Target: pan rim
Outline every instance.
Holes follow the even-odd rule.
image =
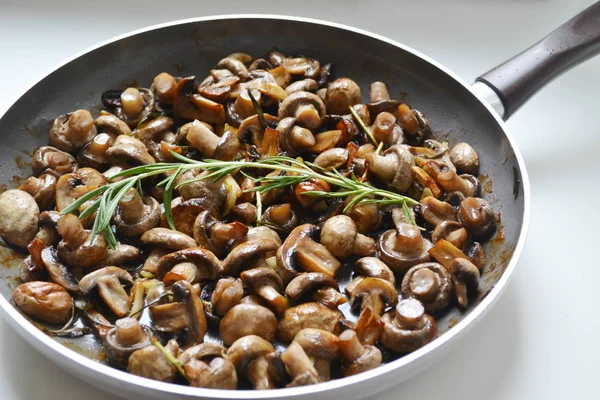
[[[502,276],[489,293],[469,314],[441,336],[425,346],[396,360],[369,371],[357,375],[309,386],[278,389],[271,391],[241,391],[197,388],[156,381],[136,376],[99,363],[72,350],[55,341],[38,329],[14,308],[4,296],[0,296],[0,307],[4,312],[9,323],[20,332],[27,341],[47,356],[52,355],[52,362],[56,362],[54,357],[60,357],[60,364],[70,362],[79,365],[87,370],[117,381],[122,385],[131,384],[141,389],[151,389],[161,393],[195,397],[222,399],[263,399],[286,398],[331,391],[347,386],[353,386],[401,369],[434,352],[440,353],[445,349],[459,336],[467,332],[490,308],[497,300],[512,276],[524,247],[530,221],[531,194],[529,178],[521,152],[505,123],[486,101],[477,94],[468,83],[446,67],[431,58],[408,46],[378,34],[343,24],[310,18],[269,14],[227,14],[176,20],[149,26],[122,34],[96,44],[66,59],[31,83],[0,112],[0,120],[17,101],[36,85],[54,72],[81,57],[109,44],[150,31],[174,26],[207,21],[241,19],[265,19],[289,21],[320,25],[357,33],[386,43],[399,48],[420,58],[446,74],[461,85],[478,100],[489,112],[503,131],[514,153],[522,180],[524,208],[520,233],[512,256]],[[382,390],[391,386],[384,386]]]

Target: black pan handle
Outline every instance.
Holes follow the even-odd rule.
[[[589,7],[562,25],[536,44],[500,65],[480,76],[476,80],[484,83],[496,92],[503,104],[504,108],[503,118],[506,120],[534,94],[553,79],[569,69],[590,58],[600,53],[600,1]]]

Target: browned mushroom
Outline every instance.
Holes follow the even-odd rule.
[[[471,243],[471,237],[469,233],[459,222],[451,221],[441,221],[435,228],[432,234],[432,242],[435,243],[442,239],[446,240],[455,246],[461,249],[466,249]]]
[[[496,228],[497,220],[491,205],[484,199],[472,197],[468,197],[460,203],[458,214],[459,220],[468,231],[475,237],[484,239],[492,235]]]
[[[366,234],[374,232],[381,226],[382,216],[376,204],[363,204],[365,203],[352,206],[345,214],[349,216],[355,223],[358,232],[362,234]]]
[[[447,192],[458,191],[462,193],[466,196],[476,196],[479,194],[481,187],[481,183],[475,178],[469,175],[469,179],[464,179],[468,176],[460,176],[456,173],[456,169],[449,160],[439,159],[433,160],[429,160],[421,158],[416,158],[415,160],[419,166],[425,170],[428,174],[432,176],[439,185]]]
[[[147,195],[142,199],[137,190],[132,188],[121,198],[116,212],[113,218],[118,232],[126,237],[133,237],[138,236],[157,226],[160,220],[160,205],[157,200]]]
[[[386,307],[394,307],[398,301],[398,294],[396,288],[388,281],[383,279],[370,277],[358,277],[359,282],[353,285],[349,291],[347,286],[346,291],[350,297],[350,306],[355,307],[360,306],[361,311],[369,307],[376,315],[382,315]]]
[[[339,348],[343,361],[342,375],[347,376],[355,375],[378,367],[382,362],[382,356],[381,352],[377,347],[370,345],[363,346],[358,339],[356,332],[352,330],[345,330],[339,337]]]
[[[450,269],[452,276],[452,280],[458,305],[464,310],[468,305],[468,295],[477,291],[479,285],[480,273],[478,268],[468,260],[463,258],[456,258],[452,263]]]
[[[249,335],[256,335],[268,341],[273,341],[277,326],[277,321],[274,314],[269,309],[259,305],[249,304],[238,304],[230,309],[220,322],[219,330],[222,339],[225,346],[230,346],[237,340],[242,337]]]
[[[121,365],[127,365],[130,356],[134,352],[151,344],[152,332],[148,326],[142,325],[134,318],[127,317],[117,320],[114,327],[108,331],[103,340],[103,347],[109,359],[114,362]]]
[[[318,303],[308,302],[287,309],[277,328],[277,336],[278,340],[287,343],[291,342],[297,334],[297,333],[306,328],[312,328],[321,329],[336,334],[339,332],[339,322],[341,319],[341,313],[338,311],[334,311]]]
[[[57,179],[53,174],[48,173],[44,173],[37,178],[33,176],[30,177],[18,188],[30,194],[37,203],[40,210],[47,210],[54,204],[55,196],[55,191]]]
[[[412,298],[401,300],[396,307],[396,309],[385,314],[383,318],[384,325],[381,337],[381,341],[384,346],[394,351],[402,353],[409,353],[419,348],[432,341],[437,336],[437,325],[434,318],[427,314],[422,304],[416,299]]]
[[[289,387],[304,386],[318,383],[320,382],[318,373],[303,349],[298,343],[292,342],[282,354],[281,359],[290,375],[292,376],[293,380],[288,386]]]
[[[326,108],[328,113],[331,114],[343,115],[348,113],[349,107],[362,102],[362,95],[359,86],[352,79],[346,78],[338,78],[329,84],[327,90],[325,101]]]
[[[61,286],[71,292],[78,292],[79,290],[78,282],[73,276],[67,267],[59,261],[55,247],[46,247],[41,252],[41,258],[45,268],[51,281]]]
[[[275,389],[275,384],[268,371],[268,363],[265,357],[274,351],[274,347],[267,340],[255,335],[249,335],[238,339],[231,345],[227,351],[226,359],[232,363],[239,375],[246,376],[255,390]]]
[[[58,257],[70,267],[80,269],[90,267],[99,263],[107,256],[107,245],[102,235],[97,235],[91,240],[91,232],[84,229],[80,219],[72,214],[64,214],[58,221],[56,228],[62,239],[57,247]]]
[[[101,268],[107,266],[138,266],[142,260],[142,253],[140,249],[131,245],[119,244],[112,249],[109,248],[106,253],[106,257],[98,264],[94,267]]]
[[[180,250],[165,255],[160,258],[156,264],[156,276],[167,284],[175,282],[179,280],[184,279],[191,283],[194,283],[206,280],[214,280],[221,276],[222,269],[220,260],[210,251],[200,247],[194,247]]]
[[[169,229],[163,228],[153,228],[146,232],[140,237],[140,241],[144,244],[155,247],[159,247],[174,250],[180,250],[195,247],[197,247],[197,243],[194,239],[183,233]]]
[[[319,96],[313,93],[302,91],[298,91],[288,96],[285,100],[281,102],[279,109],[278,116],[281,119],[288,117],[295,117],[300,125],[312,130],[317,128],[321,125],[322,119],[326,114],[326,110],[325,105]]]
[[[117,267],[109,266],[90,273],[83,277],[79,283],[79,290],[84,295],[90,295],[93,290],[97,288],[99,295],[108,307],[119,317],[124,317],[131,311],[131,303],[128,295],[123,285],[133,285],[133,279],[127,271]]]
[[[451,277],[447,270],[440,264],[433,262],[429,262],[416,265],[409,269],[404,276],[401,286],[401,293],[404,298],[409,298],[413,297],[420,301],[428,314],[434,314],[444,309],[448,306],[453,287]]]
[[[37,281],[23,283],[16,287],[12,293],[12,299],[20,310],[29,315],[39,320],[53,324],[64,324],[71,318],[73,311],[73,303],[71,297],[64,288],[54,283],[48,282]]]
[[[238,380],[236,371],[233,365],[226,359],[220,357],[216,357],[207,363],[197,359],[193,359],[184,365],[184,369],[186,376],[189,380],[191,386],[196,387],[215,389],[235,390],[238,386]]]
[[[142,165],[152,164],[156,162],[153,157],[149,154],[148,149],[144,143],[134,137],[127,135],[119,135],[108,149],[106,150],[105,154],[111,164],[120,166],[126,168]]]
[[[287,301],[281,293],[283,290],[283,283],[281,279],[273,269],[266,267],[260,267],[247,270],[241,273],[240,276],[246,288],[255,293],[264,299],[268,305],[269,308],[274,312],[276,316],[281,317],[284,313],[288,305]]]
[[[378,259],[374,257],[363,257],[355,262],[354,270],[356,274],[360,276],[371,277],[383,279],[389,281],[394,287],[396,282],[395,277],[392,271],[385,263]]]
[[[75,172],[63,175],[59,178],[56,184],[55,198],[57,211],[61,211],[82,196],[106,183],[106,179],[97,170],[90,168],[81,168]]]
[[[50,145],[67,152],[72,152],[76,151],[92,140],[97,133],[96,127],[94,124],[94,120],[90,112],[86,110],[77,110],[71,113],[62,115],[56,118],[52,123],[49,134],[49,141]]]
[[[421,214],[426,221],[432,225],[437,227],[442,221],[456,221],[456,210],[448,203],[437,199],[433,197],[427,197],[421,200]]]
[[[42,146],[36,150],[32,158],[32,171],[37,177],[43,173],[50,173],[56,176],[59,176],[64,174],[73,172],[77,167],[75,158],[69,154],[51,146]]]
[[[297,125],[298,119],[293,117],[287,117],[280,120],[276,129],[279,134],[279,145],[281,149],[291,155],[295,155],[303,150],[310,148],[316,144],[315,138],[312,132],[308,129]]]
[[[412,167],[414,164],[414,157],[406,147],[395,145],[386,150],[383,155],[378,155],[374,153],[370,153],[366,155],[366,159],[369,164],[369,171],[373,173],[381,182],[394,191],[405,192],[412,184],[414,180]]]
[[[334,309],[340,305],[346,303],[346,299],[339,291],[339,287],[337,281],[333,278],[322,273],[308,272],[299,275],[290,281],[285,290],[286,295],[294,302],[298,303],[307,299],[324,305],[329,308]]]
[[[402,223],[398,225],[396,230],[388,230],[381,235],[378,244],[378,257],[397,274],[404,274],[411,266],[421,263],[429,261],[430,257],[428,251],[432,246],[431,242],[423,237],[418,227],[408,223]]]
[[[453,146],[449,153],[451,161],[456,167],[459,172],[472,175],[477,175],[479,168],[479,158],[477,152],[469,144],[464,142],[460,142]]]
[[[105,133],[101,133],[96,136],[80,150],[77,156],[77,160],[80,165],[93,168],[100,170],[106,169],[109,164],[106,152],[114,141],[114,137]]]
[[[231,308],[240,303],[243,296],[243,284],[240,278],[225,277],[220,279],[217,283],[213,292],[211,299],[213,310],[216,314],[222,316],[226,314]]]
[[[148,115],[154,110],[155,102],[154,93],[150,90],[146,88],[139,88],[129,87],[120,93],[120,106],[115,107],[115,115],[124,122],[131,128],[136,127],[140,121]]]
[[[238,276],[244,270],[252,267],[254,263],[265,257],[266,254],[274,252],[278,249],[278,243],[269,239],[259,239],[246,242],[239,245],[232,250],[223,261],[223,274],[229,276]]]
[[[172,104],[174,96],[177,83],[173,76],[166,72],[162,72],[156,76],[153,80],[153,87],[156,95],[161,103],[168,104]]]
[[[246,225],[251,225],[255,223],[257,218],[257,209],[255,205],[249,202],[244,202],[234,206],[231,210],[230,214],[231,218],[242,223]]]
[[[322,383],[331,380],[331,366],[332,362],[339,357],[339,348],[337,335],[324,330],[312,328],[304,328],[295,335],[293,342],[300,345],[308,357],[312,358],[314,366]]]
[[[317,166],[328,170],[339,169],[348,163],[350,157],[350,153],[347,149],[341,148],[336,147],[328,150],[326,150],[317,156],[314,162]]]
[[[368,237],[359,233],[353,220],[349,217],[345,215],[338,215],[328,219],[324,224],[321,230],[320,241],[327,249],[330,253],[339,258],[343,259],[348,257],[353,254],[360,256],[369,256],[375,254],[375,241]]]
[[[5,241],[18,247],[25,248],[28,244],[36,235],[38,229],[39,209],[38,205],[33,197],[25,191],[17,189],[12,189],[6,191],[0,195],[0,235]]]
[[[289,85],[285,89],[287,95],[292,95],[290,94],[300,91],[311,92],[315,93],[318,88],[318,84],[315,80],[310,78],[308,78],[301,80],[297,81]]]
[[[177,374],[177,370],[175,366],[159,348],[154,345],[150,345],[138,350],[137,350],[129,357],[128,366],[128,370],[131,374],[150,379],[166,382],[174,382]],[[169,353],[174,358],[178,357],[179,348],[176,340],[171,339],[165,347],[165,351]]]
[[[384,111],[377,115],[371,127],[372,136],[379,142],[383,142],[384,144],[389,146],[404,143],[404,138],[402,128],[397,123],[396,117],[392,114]]]
[[[133,133],[134,136],[141,141],[148,147],[152,141],[158,141],[163,140],[167,137],[172,137],[174,141],[175,136],[171,131],[174,125],[174,122],[172,118],[165,116],[161,116],[156,118],[147,120],[141,122]]]

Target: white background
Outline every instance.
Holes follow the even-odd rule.
[[[533,210],[529,238],[513,279],[497,305],[450,356],[427,371],[376,398],[390,399],[600,399],[599,283],[598,240],[600,184],[597,173],[600,168],[600,58],[578,67],[547,87],[510,120],[509,125],[523,153],[531,178],[533,197]],[[63,59],[89,46],[118,34],[160,22],[203,15],[230,13],[276,13],[321,18],[351,25],[384,35],[413,47],[446,65],[468,81],[523,49],[590,4],[590,0],[502,0],[324,1],[210,1],[146,0],[142,2],[65,0],[40,2],[0,0],[0,110],[8,107],[24,87]],[[25,399],[100,400],[113,398],[66,374],[32,349],[0,318],[0,398],[7,400]]]

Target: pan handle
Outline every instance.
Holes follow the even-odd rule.
[[[600,53],[600,1],[589,7],[562,25],[540,41],[509,60],[485,73],[476,79],[475,86],[479,86],[483,83],[488,86],[499,96],[504,112],[500,114],[505,121],[534,94],[553,79],[582,62]]]

